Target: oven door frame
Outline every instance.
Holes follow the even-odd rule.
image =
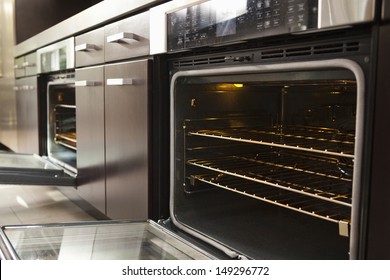
[[[171,150],[170,165],[170,216],[174,225],[185,232],[190,234],[208,243],[233,258],[246,258],[238,253],[201,233],[187,226],[176,219],[175,206],[175,157],[175,136],[175,83],[178,78],[188,76],[203,76],[207,75],[211,76],[227,74],[242,74],[246,73],[255,74],[259,74],[271,72],[294,71],[310,71],[339,68],[351,71],[355,76],[357,83],[356,132],[355,136],[356,140],[354,150],[355,155],[352,192],[352,198],[351,221],[349,249],[350,249],[350,259],[358,259],[360,231],[361,195],[362,190],[361,181],[362,155],[363,147],[363,136],[365,108],[365,94],[366,84],[364,72],[357,62],[349,59],[339,58],[334,59],[307,61],[289,62],[285,63],[269,64],[245,65],[220,68],[212,68],[196,70],[180,70],[172,75],[170,82],[170,106],[171,110],[170,121],[170,146]]]
[[[46,157],[41,156],[34,154],[28,154],[12,153],[6,152],[8,153],[0,153],[0,162],[5,162],[9,161],[15,163],[8,166],[0,167],[0,184],[36,185],[70,186],[75,187],[76,185],[76,175],[64,169],[51,161]]]

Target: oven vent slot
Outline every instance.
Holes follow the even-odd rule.
[[[226,56],[220,56],[216,57],[212,57],[196,58],[187,60],[175,61],[173,66],[176,67],[187,67],[192,66],[207,65],[224,63],[226,62],[225,57]]]
[[[283,58],[287,58],[305,56],[320,55],[324,54],[341,53],[352,52],[356,52],[360,50],[360,45],[359,41],[352,41],[354,42],[337,43],[316,45],[300,47],[295,47],[280,49],[265,50],[260,52],[260,59],[262,60]]]

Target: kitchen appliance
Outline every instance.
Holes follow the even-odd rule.
[[[39,112],[37,113],[39,124],[39,151],[33,154],[7,153],[2,153],[1,160],[0,182],[6,184],[52,185],[55,186],[75,186],[77,173],[76,152],[75,109],[74,54],[74,39],[73,37],[39,49],[36,53],[36,63],[38,75],[37,80]]]
[[[347,19],[333,19],[334,14],[329,12],[346,8],[352,12],[360,8],[347,1],[267,1],[238,1],[230,6],[225,4],[221,10],[221,1],[208,1],[186,8],[174,10],[167,15],[168,36],[167,51],[175,53],[169,63],[171,74],[171,190],[170,209],[172,222],[176,227],[213,245],[232,257],[242,255],[257,259],[357,259],[363,251],[362,242],[365,238],[362,230],[366,222],[363,217],[367,206],[367,186],[370,152],[367,148],[370,144],[374,82],[371,76],[376,66],[375,29],[363,23],[374,18],[375,1],[364,1],[365,9],[360,11],[361,18],[350,17],[351,23],[361,23],[353,29],[324,30],[346,24]],[[260,36],[263,40],[250,40]]]
[[[153,23],[159,36],[151,37],[151,53],[167,61],[167,77],[162,77],[162,85],[169,83],[169,92],[161,99],[164,109],[158,121],[162,137],[169,131],[170,142],[160,154],[170,153],[169,183],[163,175],[161,192],[167,193],[164,182],[169,186],[169,208],[170,214],[159,221],[160,230],[170,232],[219,258],[246,259],[357,259],[386,257],[386,249],[378,250],[379,244],[387,245],[386,239],[372,240],[372,236],[385,236],[390,231],[385,212],[374,220],[369,219],[378,209],[389,209],[377,205],[370,194],[378,195],[378,184],[372,184],[372,169],[379,164],[371,146],[377,141],[375,127],[383,126],[375,107],[386,88],[386,82],[375,80],[378,63],[383,74],[389,66],[380,64],[382,52],[376,51],[385,36],[379,18],[380,5],[379,1],[293,1],[249,0],[235,2],[230,6],[224,1],[195,1],[191,4],[182,6],[183,1],[172,1],[151,10],[153,19],[161,19],[167,23],[167,40],[162,43],[159,30],[165,25]],[[72,225],[58,225],[25,226],[20,228],[9,226],[2,227],[2,246],[8,248],[10,258],[29,258],[31,254],[24,255],[26,248],[34,253],[52,244],[42,227],[72,229]],[[61,242],[61,250],[76,246],[78,240]],[[28,247],[32,236],[40,238],[42,245]],[[82,223],[77,230],[88,230],[90,223]],[[118,258],[149,258],[144,255],[133,257],[122,255]],[[138,226],[135,222],[128,221],[125,226]],[[386,39],[380,49],[389,47]],[[102,256],[108,260],[115,253]],[[379,220],[381,224],[373,226],[372,222]],[[97,222],[102,228],[108,222]],[[161,173],[169,173],[162,165]],[[127,243],[125,251],[133,251]],[[61,238],[63,234],[54,233],[55,237]],[[77,256],[77,250],[73,250],[72,257]]]

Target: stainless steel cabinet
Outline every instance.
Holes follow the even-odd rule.
[[[76,95],[77,151],[78,179],[78,191],[79,195],[104,214],[106,210],[105,201],[105,146],[104,139],[105,135],[104,122],[104,66],[98,66],[76,70]]]
[[[147,60],[136,61],[116,64],[106,65],[105,70],[106,82],[105,89],[106,159],[106,185],[107,207],[107,216],[113,219],[148,219],[149,197],[148,185],[149,179],[149,104],[148,100],[150,88],[149,74],[151,61]]]
[[[38,110],[38,101],[37,84],[37,80],[36,76],[31,76],[33,77],[28,77],[17,79],[16,82],[15,92],[17,105],[16,104],[17,116],[17,127],[18,135],[17,133],[18,145],[18,152],[34,154],[39,154],[39,133]]]
[[[75,40],[75,51],[76,67],[87,66],[95,65],[104,63],[104,28],[101,28],[94,30],[76,37]]]
[[[37,71],[36,58],[36,54],[35,52],[15,59],[14,69],[16,78],[15,87],[16,103],[17,125],[17,140],[18,138],[17,152],[39,154],[39,133],[38,110],[37,76],[36,75]]]
[[[36,59],[36,54],[35,52],[15,59],[14,69],[15,71],[15,77],[18,78],[26,76],[29,76],[36,75],[37,71],[37,67],[36,63],[37,57]]]
[[[105,61],[111,61],[149,55],[149,12],[146,12],[139,14],[117,22],[105,26]]]

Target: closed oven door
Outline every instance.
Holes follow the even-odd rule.
[[[360,173],[362,146],[364,95],[364,75],[359,65],[351,60],[335,59],[333,60],[181,71],[173,75],[171,83],[171,216],[177,226],[224,250],[230,256],[241,254],[258,259],[339,259],[356,258],[359,219]]]

